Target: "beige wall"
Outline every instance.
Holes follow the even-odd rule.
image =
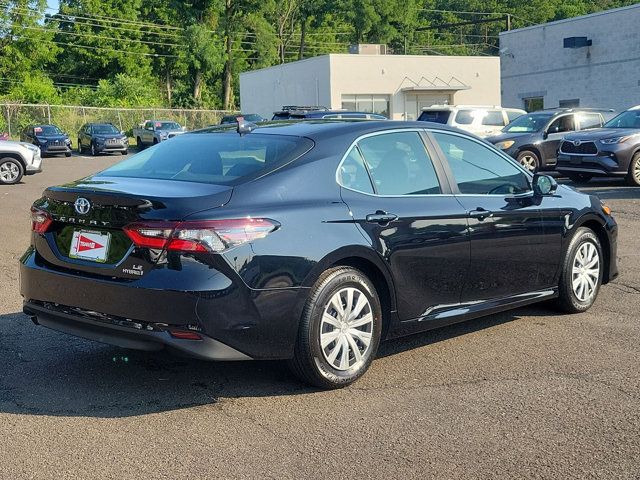
[[[337,109],[342,108],[342,94],[382,94],[390,96],[391,119],[403,120],[405,109],[405,93],[402,89],[416,86],[428,88],[433,92],[433,85],[442,89],[436,93],[449,92],[453,94],[453,104],[500,104],[500,61],[498,57],[454,56],[356,55],[352,54],[333,54],[240,74],[241,108],[244,113],[258,113],[266,117],[285,104],[318,104]],[[449,86],[455,87],[464,85],[470,89],[455,91],[449,90]]]

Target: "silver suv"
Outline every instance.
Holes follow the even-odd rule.
[[[9,185],[18,183],[24,175],[31,175],[41,172],[42,162],[40,150],[37,146],[24,142],[6,141],[2,140],[0,143],[0,184]]]
[[[480,137],[485,137],[497,134],[507,125],[516,118],[526,113],[524,110],[512,108],[505,108],[498,106],[468,105],[432,105],[432,106],[424,108],[418,120],[444,124],[464,130],[474,134]]]

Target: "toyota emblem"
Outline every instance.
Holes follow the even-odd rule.
[[[574,147],[575,145],[576,147],[581,145],[581,141],[579,140],[574,140],[573,143]]]
[[[85,198],[81,197],[78,197],[74,204],[75,210],[78,214],[84,215],[88,213],[90,211],[91,205],[90,201]]]

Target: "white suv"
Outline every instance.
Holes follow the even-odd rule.
[[[463,105],[432,105],[432,106],[424,108],[418,120],[444,124],[462,129],[481,137],[485,137],[500,133],[503,128],[517,117],[526,113],[524,110],[511,108],[503,108],[499,106]]]
[[[11,185],[19,182],[24,175],[30,175],[41,172],[42,162],[41,155],[39,147],[28,143],[2,140],[0,143],[0,184]]]

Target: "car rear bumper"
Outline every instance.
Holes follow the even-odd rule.
[[[124,348],[149,351],[157,351],[165,348],[205,360],[222,360],[226,361],[247,360],[252,358],[214,339],[204,335],[200,335],[200,339],[194,340],[175,338],[168,327],[120,320],[114,317],[100,316],[91,319],[88,312],[80,313],[76,310],[41,302],[26,301],[23,308],[24,313],[30,316],[36,324],[58,331],[79,337]]]
[[[201,358],[225,360],[245,358],[268,359],[291,359],[297,333],[301,299],[307,291],[303,288],[290,288],[255,290],[248,288],[240,278],[232,278],[203,264],[205,282],[198,284],[189,281],[198,274],[187,268],[182,271],[156,269],[135,280],[115,279],[61,269],[47,262],[31,247],[20,260],[20,291],[24,299],[25,313],[34,316],[39,324],[79,336],[123,347],[151,350],[166,347]],[[203,340],[184,340],[173,337],[170,332],[177,331],[198,332]],[[231,355],[229,349],[239,353]]]

